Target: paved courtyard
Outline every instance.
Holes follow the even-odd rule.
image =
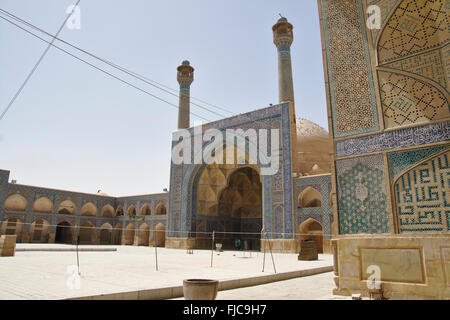
[[[334,288],[333,275],[333,271],[325,273],[303,277],[261,285],[218,292],[217,300],[256,300],[260,299],[269,300],[351,300],[351,297],[332,295],[332,289]]]
[[[213,268],[211,268],[211,250],[197,250],[191,255],[182,250],[158,248],[158,272],[155,267],[155,248],[126,246],[102,246],[101,248],[117,248],[117,251],[107,252],[79,252],[81,279],[81,287],[77,289],[71,279],[71,268],[76,268],[77,262],[76,252],[18,251],[14,257],[0,257],[0,299],[59,299],[176,286],[181,286],[184,278],[208,278],[222,280],[236,279],[274,274],[270,253],[265,256],[265,273],[262,272],[263,262],[263,254],[259,252],[246,253],[233,251],[213,252]],[[325,274],[278,282],[261,286],[219,292],[218,299],[278,299],[276,298],[301,299],[309,296],[313,298],[334,298],[331,294],[333,283],[331,272]],[[297,254],[273,254],[277,273],[301,270],[332,265],[332,255],[319,255],[319,261],[297,261]],[[61,247],[74,248],[69,245],[28,244],[18,244],[17,248]],[[280,294],[273,297],[268,296],[266,290],[261,289],[267,285],[271,292]],[[97,246],[82,246],[85,248]]]

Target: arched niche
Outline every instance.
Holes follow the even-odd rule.
[[[58,214],[65,214],[76,215],[76,205],[70,200],[63,200],[58,207]]]
[[[53,201],[46,197],[40,197],[40,198],[36,200],[33,204],[32,211],[46,213],[52,213],[53,211]]]
[[[132,205],[128,207],[127,212],[127,216],[136,216],[136,213],[137,211],[134,205]]]
[[[29,233],[30,231],[30,242],[35,243],[48,243],[50,230],[50,224],[47,220],[43,219],[39,219],[35,221],[30,225]]]
[[[15,194],[10,196],[5,200],[4,205],[5,210],[18,211],[26,211],[27,209],[28,202],[26,198],[19,194]]]
[[[87,202],[89,203],[84,204],[81,209],[81,215],[84,216],[93,216],[93,217],[97,216],[98,210],[96,206],[91,202]]]
[[[138,230],[138,245],[141,246],[148,246],[149,244],[150,227],[145,223],[141,225]]]
[[[310,218],[305,221],[299,226],[299,239],[301,240],[305,240],[310,239],[312,238],[316,240],[317,247],[318,253],[323,253],[323,228],[320,222],[312,218]]]
[[[155,214],[158,215],[165,215],[167,214],[167,210],[164,204],[160,203],[156,208],[155,210]]]
[[[302,208],[317,207],[321,207],[322,205],[322,196],[319,191],[311,187],[308,187],[300,193],[298,197],[298,206]]]
[[[100,228],[100,244],[104,245],[108,245],[111,244],[112,234],[112,226],[108,223],[104,223]]]
[[[143,205],[140,211],[140,215],[143,216],[150,216],[151,214],[151,210],[149,205],[147,204]]]
[[[158,247],[164,247],[165,245],[165,232],[166,234],[165,226],[161,223],[160,223],[155,226],[155,237],[154,235],[155,241],[155,246]]]
[[[114,209],[111,205],[107,204],[108,205],[103,206],[101,210],[101,215],[102,217],[106,217],[110,218],[114,217]]]

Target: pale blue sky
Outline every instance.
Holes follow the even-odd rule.
[[[65,40],[170,87],[177,89],[176,67],[187,58],[195,69],[195,80],[191,87],[191,95],[237,113],[245,112],[278,103],[277,70],[277,53],[272,41],[272,26],[282,13],[294,26],[294,42],[292,46],[292,60],[297,116],[311,120],[328,130],[318,11],[316,0],[248,0],[176,0],[163,1],[133,0],[127,1],[81,0],[81,30],[63,29],[59,37]],[[0,123],[0,169],[11,170],[11,179],[17,179],[18,183],[92,193],[100,189],[111,195],[120,196],[161,192],[163,188],[169,188],[170,166],[170,141],[177,124],[177,110],[114,79],[52,48],[6,116]],[[0,113],[4,109],[45,48],[46,44],[0,19]],[[67,7],[76,1],[56,0],[0,0],[0,7],[54,34],[65,19]],[[116,71],[114,73],[177,105],[178,99]],[[211,120],[220,118],[192,105],[190,110]],[[94,64],[112,70],[99,62]]]

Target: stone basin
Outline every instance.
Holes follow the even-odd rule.
[[[204,279],[187,279],[183,281],[183,293],[185,300],[215,300],[217,295],[219,282],[218,280]]]

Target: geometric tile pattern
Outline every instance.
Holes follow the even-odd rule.
[[[407,151],[390,153],[388,155],[388,159],[390,174],[391,181],[396,179],[397,175],[408,168],[428,157],[444,149],[449,147],[448,143],[447,145],[443,145],[429,148],[417,149]]]
[[[450,151],[444,152],[422,163],[408,171],[399,178],[394,185],[398,223],[400,232],[449,232],[450,223]]]
[[[449,15],[448,0],[405,0],[400,3],[384,28],[380,37],[377,48],[379,63],[383,64],[387,62],[437,47],[448,42],[450,38],[448,17]]]
[[[382,71],[378,72],[380,86],[381,98],[385,124],[388,128],[411,124],[416,124],[442,119],[449,117],[449,103],[444,95],[434,87],[416,79],[400,74]]]
[[[446,45],[444,48],[440,48],[400,60],[382,66],[391,69],[397,69],[425,77],[439,84],[443,87],[449,89],[448,76],[450,76],[448,69],[450,65],[449,57],[445,54],[449,51],[450,45]]]
[[[387,199],[384,175],[382,155],[374,155],[370,156],[336,161],[337,170],[338,192],[338,201],[339,223],[340,234],[348,234],[369,233],[373,234],[389,232],[389,210],[387,206]]]
[[[441,51],[442,51],[442,59],[444,62],[445,69],[445,73],[447,76],[447,90],[449,90],[450,84],[450,45],[446,45]]]
[[[450,114],[449,107],[449,81],[450,57],[448,53],[450,41],[449,22],[449,6],[447,0],[405,0],[399,1],[380,32],[376,47],[378,82],[385,127],[390,128],[414,124],[419,124],[448,118]]]
[[[378,116],[367,36],[361,1],[353,0],[349,1],[321,0],[322,23],[326,53],[328,80],[328,89],[330,100],[334,137],[342,137],[375,131],[379,130]]]
[[[286,101],[294,101],[294,93],[292,85],[293,84],[292,73],[291,57],[290,50],[289,46],[278,46],[279,73],[279,77],[280,81],[279,88],[279,102]]]

